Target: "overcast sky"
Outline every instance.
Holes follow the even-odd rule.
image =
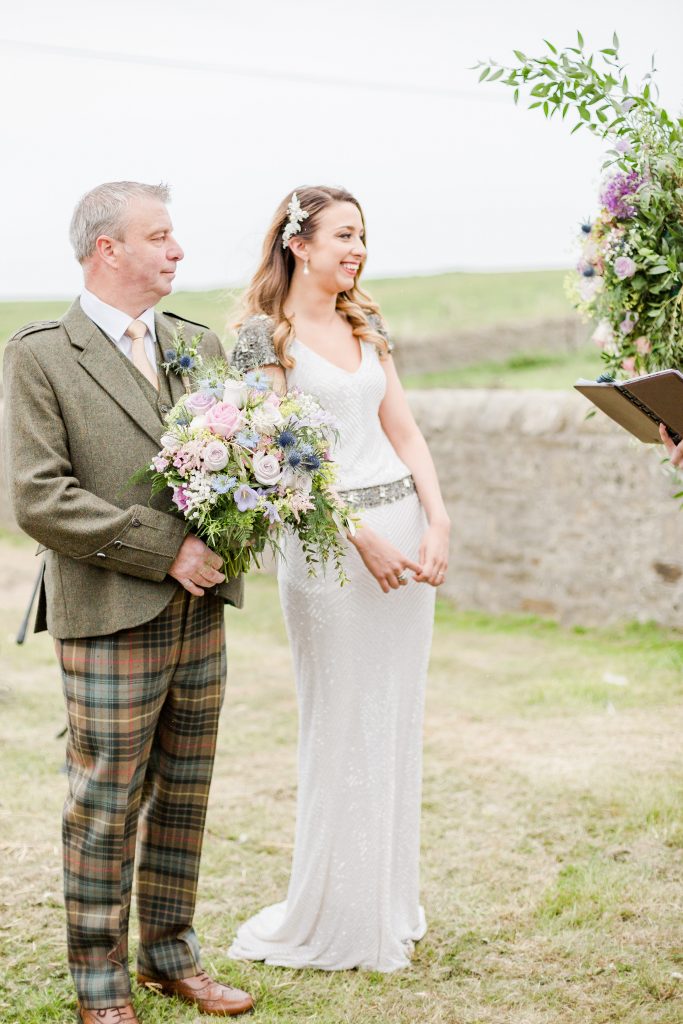
[[[580,27],[590,48],[607,46],[616,28],[634,81],[648,68],[651,52],[656,52],[662,103],[679,115],[683,98],[683,4],[679,1],[580,0],[551,6],[546,0],[485,0],[477,4],[445,0],[351,0],[333,4],[318,0],[148,0],[120,0],[106,5],[84,0],[27,2],[4,12],[0,26],[1,163],[0,168],[0,297],[67,296],[79,290],[80,272],[67,242],[68,221],[78,196],[98,182],[126,178],[171,184],[176,235],[187,253],[175,287],[200,288],[244,282],[254,269],[265,229],[278,202],[297,185],[324,183],[351,188],[365,208],[370,246],[367,274],[374,276],[459,270],[568,266],[573,260],[577,224],[595,210],[602,147],[590,136],[513,105],[509,88],[479,85],[470,67],[480,58],[510,60],[513,47],[540,55],[543,35],[559,45],[571,45]]]

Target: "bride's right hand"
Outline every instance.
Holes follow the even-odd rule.
[[[362,526],[351,539],[366,567],[371,574],[377,581],[384,593],[388,593],[392,589],[398,589],[407,583],[407,577],[401,579],[401,575],[407,570],[411,570],[415,573],[421,573],[421,566],[407,558],[396,547],[366,526]]]

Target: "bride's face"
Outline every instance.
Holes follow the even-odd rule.
[[[365,258],[364,230],[360,212],[353,203],[335,202],[326,207],[320,214],[315,234],[307,246],[311,281],[332,294],[337,294],[352,287],[361,265]]]

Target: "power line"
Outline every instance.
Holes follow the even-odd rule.
[[[259,80],[285,81],[302,86],[318,85],[323,87],[353,89],[407,95],[436,97],[469,102],[508,103],[502,95],[482,91],[478,92],[409,83],[369,80],[350,80],[331,75],[321,75],[282,70],[265,69],[164,57],[146,54],[131,54],[115,51],[106,51],[0,38],[0,48],[18,51],[83,60],[97,60],[112,63],[153,67],[205,73],[214,73]]]

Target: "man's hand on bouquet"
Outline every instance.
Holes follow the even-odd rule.
[[[214,586],[225,581],[225,576],[220,570],[223,564],[222,559],[199,538],[190,533],[184,540],[175,558],[168,571],[168,575],[172,576],[190,593],[196,596],[204,596],[204,588]]]
[[[421,566],[407,558],[400,550],[366,526],[362,526],[355,534],[352,540],[367,569],[376,580],[384,593],[398,589],[408,582],[409,570],[416,574],[421,573]]]

